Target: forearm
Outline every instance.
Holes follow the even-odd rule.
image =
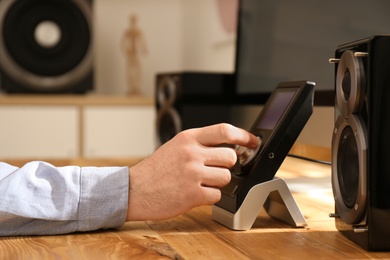
[[[129,176],[127,167],[83,167],[71,166],[58,168],[44,162],[32,162],[21,168],[14,167],[0,162],[0,235],[30,235],[57,234],[117,227],[122,225],[126,218],[128,199]]]

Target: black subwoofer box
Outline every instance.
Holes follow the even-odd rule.
[[[10,93],[83,93],[93,88],[93,48],[92,25],[92,0],[0,0],[0,85],[3,90]]]

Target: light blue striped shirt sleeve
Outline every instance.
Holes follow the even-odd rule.
[[[121,227],[125,222],[128,204],[129,180],[128,167],[80,167],[76,166],[56,167],[44,162],[33,161],[20,168],[0,162],[0,236],[64,234],[79,231],[89,231],[94,230]]]

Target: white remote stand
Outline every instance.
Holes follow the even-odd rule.
[[[273,180],[258,184],[252,187],[248,193],[241,206],[236,213],[232,213],[222,208],[215,205],[212,208],[212,219],[234,230],[249,230],[253,225],[262,207],[264,207],[268,214],[273,217],[295,227],[304,227],[308,225],[291,193],[284,179],[275,177]]]

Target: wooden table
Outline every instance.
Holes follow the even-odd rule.
[[[233,231],[212,220],[211,207],[203,206],[192,210],[183,215],[166,221],[154,222],[153,221],[128,223],[118,230],[110,230],[55,236],[0,237],[0,259],[150,259],[304,259],[390,259],[390,252],[368,252],[342,236],[336,229],[334,225],[334,220],[329,218],[328,214],[332,212],[334,203],[330,185],[330,166],[312,163],[297,159],[287,158],[276,176],[284,178],[289,186],[308,223],[307,228],[293,228],[270,217],[262,210],[250,231]]]

